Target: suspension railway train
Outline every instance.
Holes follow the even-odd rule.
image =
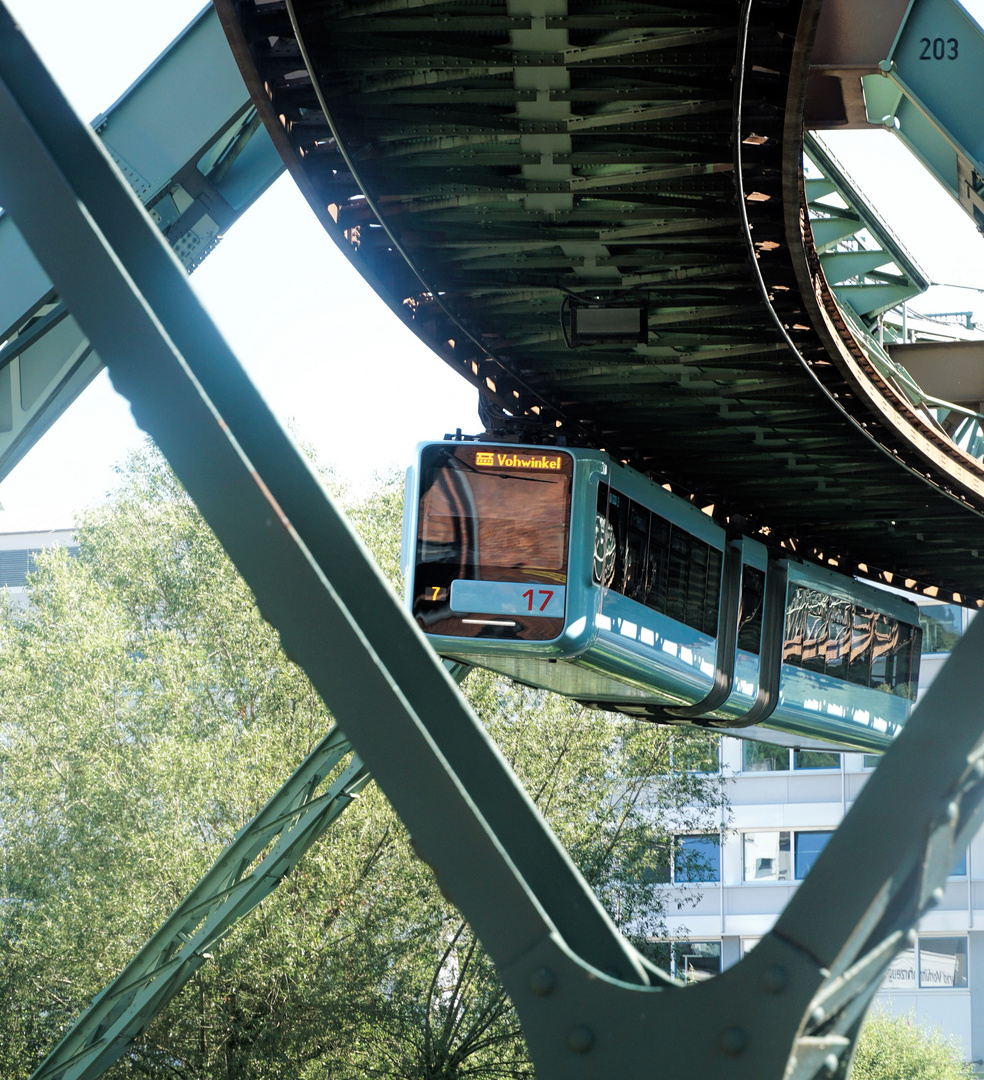
[[[733,730],[763,726],[796,738],[817,739],[870,751],[884,750],[905,722],[915,696],[920,652],[918,608],[906,599],[817,566],[777,555],[747,536],[731,538],[707,514],[598,450],[451,441],[422,445],[408,479],[403,545],[408,607],[438,653],[590,704],[652,721],[707,724]]]

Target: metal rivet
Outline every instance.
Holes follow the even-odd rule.
[[[947,807],[947,818],[950,824],[956,823],[960,815],[960,809],[959,804],[955,801],[951,801]]]
[[[832,1076],[837,1072],[839,1065],[839,1057],[834,1053],[830,1053],[824,1058],[823,1067],[827,1074]]]
[[[737,1026],[733,1026],[725,1030],[719,1037],[719,1045],[722,1051],[731,1056],[736,1056],[742,1053],[746,1046],[747,1040],[746,1035],[743,1029]]]
[[[579,1054],[587,1052],[593,1047],[595,1040],[594,1034],[590,1028],[583,1024],[579,1024],[572,1028],[568,1036],[568,1046],[574,1052]]]
[[[809,1019],[810,1025],[817,1027],[821,1025],[826,1018],[826,1013],[822,1007],[818,1006],[811,1013]]]
[[[539,996],[547,996],[555,989],[557,980],[555,973],[549,967],[542,967],[533,972],[530,981],[530,988],[535,995]]]
[[[785,968],[781,965],[776,964],[769,967],[764,973],[762,977],[762,986],[767,992],[776,994],[782,992],[786,987],[788,983],[788,973]]]
[[[933,905],[937,905],[944,899],[944,890],[942,886],[939,886],[932,890],[931,897],[931,901]]]

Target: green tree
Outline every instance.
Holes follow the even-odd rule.
[[[149,447],[122,468],[120,489],[109,505],[86,515],[78,527],[79,558],[52,549],[41,558],[25,610],[0,606],[0,1076],[26,1078],[66,1026],[125,963],[331,725],[324,706],[258,614],[249,592],[158,453]],[[514,1013],[480,945],[413,854],[406,832],[380,793],[370,786],[276,892],[217,947],[213,958],[110,1075],[182,1078],[352,1078],[525,1077],[531,1072]],[[476,670],[465,680],[468,695],[529,791],[617,920],[642,943],[660,933],[662,893],[653,888],[671,849],[670,816],[678,829],[717,831],[723,798],[718,777],[670,769],[673,760],[699,759],[706,738],[613,718]],[[350,513],[390,577],[397,577],[401,485],[391,478],[363,498],[346,497]]]
[[[876,1007],[868,1016],[861,1031],[851,1073],[852,1080],[970,1080],[974,1075],[973,1066],[965,1060],[958,1044],[939,1029],[923,1027],[911,1014],[891,1014]]]

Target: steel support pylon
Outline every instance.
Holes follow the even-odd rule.
[[[308,465],[247,379],[191,291],[184,272],[87,128],[76,118],[6,11],[0,7],[0,198],[147,431],[153,436],[251,587],[264,615],[277,627],[286,650],[305,670],[414,837],[417,848],[483,941],[515,1002],[540,1080],[583,1078],[764,1078],[837,1076],[846,1070],[861,1018],[890,960],[923,912],[936,900],[954,856],[981,823],[984,788],[984,620],[974,624],[774,928],[743,961],[714,980],[683,988],[650,966],[624,941],[542,819]],[[45,1077],[94,1076],[82,1064],[87,1052],[108,1035],[112,1016],[92,1026],[61,1063],[41,1066]],[[111,1055],[98,1051],[98,1068],[108,1067]]]

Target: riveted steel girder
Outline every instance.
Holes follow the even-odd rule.
[[[841,313],[809,231],[802,171],[802,122],[818,0],[659,6],[623,0],[494,0],[479,4],[431,0],[408,7],[351,0],[217,0],[217,8],[259,110],[289,167],[325,227],[377,291],[422,339],[487,397],[486,424],[519,437],[586,441],[612,448],[637,467],[752,527],[769,542],[838,558],[838,566],[938,586],[968,600],[984,597],[984,564],[975,553],[984,511],[984,469],[867,357],[855,315]],[[562,324],[571,303],[644,303],[650,319],[647,343],[570,346]],[[872,280],[857,304],[867,312],[904,294],[910,283]],[[786,463],[806,454],[827,483],[813,490]],[[862,219],[834,220],[829,227],[851,233]],[[939,529],[952,546],[916,540]]]

